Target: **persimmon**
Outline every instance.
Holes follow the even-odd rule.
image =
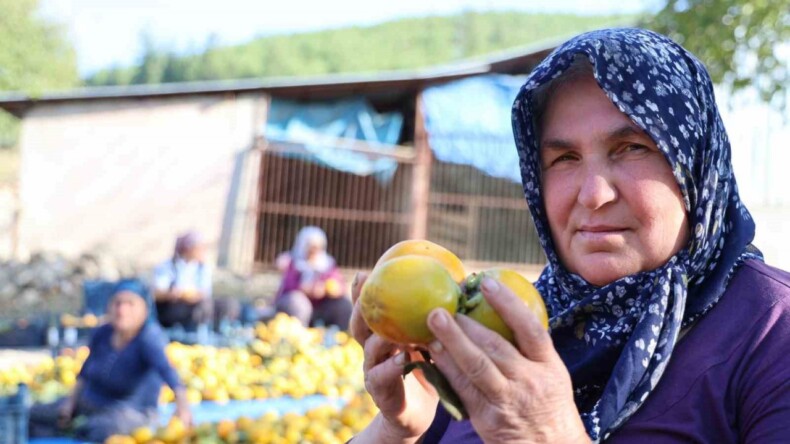
[[[460,284],[465,279],[466,275],[462,261],[451,251],[442,246],[427,240],[417,239],[411,239],[399,242],[390,247],[378,260],[376,266],[396,257],[411,255],[427,256],[437,260],[445,267],[452,277],[454,281]]]
[[[426,344],[435,338],[427,326],[427,318],[430,312],[437,308],[443,308],[451,314],[462,313],[494,331],[513,344],[514,340],[513,332],[484,298],[479,288],[483,277],[491,277],[507,287],[531,309],[544,327],[549,328],[546,308],[540,295],[533,285],[519,273],[510,269],[496,268],[464,277],[464,265],[457,256],[442,246],[425,240],[407,240],[394,245],[381,256],[361,290],[360,301],[361,314],[372,331],[393,342],[403,344]]]
[[[463,307],[459,307],[459,311],[467,316],[499,334],[510,342],[514,344],[514,334],[483,296],[479,288],[482,281],[485,277],[490,277],[509,289],[526,304],[535,315],[544,328],[548,328],[548,319],[546,307],[539,292],[524,276],[513,270],[501,268],[495,268],[478,273],[474,273],[468,277],[465,286],[466,297],[463,303]]]
[[[394,258],[377,265],[373,270],[363,286],[359,300],[362,315],[371,330],[392,342],[406,344],[426,344],[435,338],[426,323],[428,313],[437,308],[445,308],[452,316],[456,313],[462,293],[460,287],[442,263],[431,257],[416,255],[408,255]]]

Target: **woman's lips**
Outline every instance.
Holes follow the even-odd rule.
[[[603,242],[614,241],[622,238],[622,236],[627,230],[628,228],[612,226],[597,225],[593,226],[581,226],[577,231],[577,235],[581,236],[584,240],[591,242]]]
[[[578,231],[597,232],[608,232],[619,231],[623,231],[627,228],[620,226],[598,225],[583,225],[578,228]]]

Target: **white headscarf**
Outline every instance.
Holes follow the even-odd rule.
[[[335,261],[326,251],[327,241],[327,237],[325,233],[321,228],[314,226],[308,226],[301,229],[296,238],[291,253],[292,259],[294,266],[302,275],[301,282],[308,282],[313,280],[317,276],[330,270],[335,265]],[[318,244],[322,246],[322,250],[316,254],[313,258],[309,258],[308,255],[310,245]]]

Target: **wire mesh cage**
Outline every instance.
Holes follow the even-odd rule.
[[[520,183],[490,176],[471,166],[442,162],[430,157],[430,185],[421,191],[412,185],[415,179],[416,155],[408,153],[390,157],[397,161],[397,169],[389,181],[382,181],[373,176],[361,176],[332,169],[308,159],[303,150],[296,144],[268,144],[262,156],[259,196],[255,261],[259,267],[271,268],[278,254],[289,249],[298,231],[306,225],[317,225],[326,232],[329,240],[328,248],[342,268],[370,268],[389,246],[410,236],[415,219],[414,203],[417,199],[427,201],[427,229],[424,237],[448,248],[465,260],[489,263],[540,264],[545,262],[525,200]],[[386,154],[367,152],[371,156],[386,156]],[[414,192],[424,192],[428,196],[415,196]]]

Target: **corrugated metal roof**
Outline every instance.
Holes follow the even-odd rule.
[[[23,115],[26,110],[38,103],[46,103],[116,99],[136,99],[154,97],[255,92],[263,92],[276,96],[299,98],[326,99],[339,97],[351,94],[366,94],[389,93],[396,91],[417,91],[430,84],[486,73],[526,73],[562,40],[552,40],[500,52],[485,56],[419,70],[295,77],[264,78],[137,85],[90,87],[48,92],[37,97],[15,92],[0,93],[0,107],[18,116]]]

